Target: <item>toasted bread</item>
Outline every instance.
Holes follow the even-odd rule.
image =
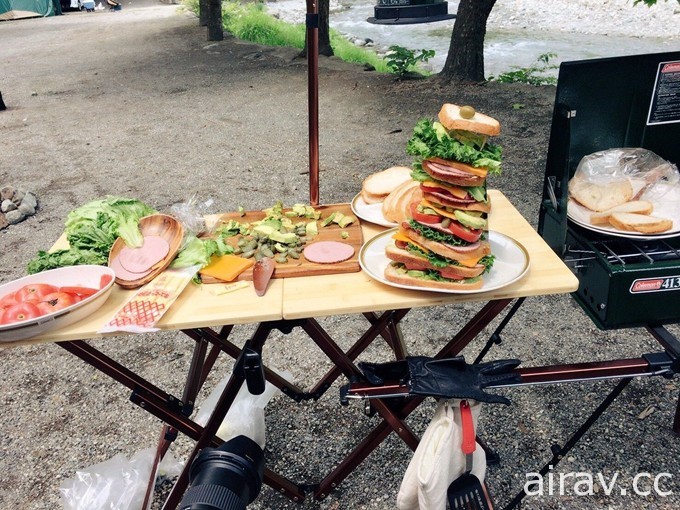
[[[448,130],[464,130],[491,136],[495,136],[500,134],[500,123],[495,119],[486,115],[477,112],[470,118],[463,118],[460,114],[460,106],[454,104],[446,103],[442,107],[438,115],[440,123]]]
[[[570,195],[572,198],[585,207],[596,212],[602,212],[630,201],[633,197],[634,192],[633,187],[629,179],[624,179],[614,180],[605,184],[601,184],[592,182],[583,178],[575,177],[570,180],[568,187]]]
[[[632,213],[615,212],[610,215],[609,221],[611,225],[618,229],[626,231],[633,231],[651,234],[660,233],[669,230],[673,227],[673,223],[670,219],[647,215]]]
[[[380,202],[402,183],[411,180],[411,168],[400,166],[394,166],[370,175],[363,180],[361,195],[366,203],[375,203]]]
[[[629,213],[633,213],[647,215],[651,214],[653,211],[653,204],[650,202],[642,200],[633,200],[606,210],[606,211],[594,213],[590,215],[590,223],[594,225],[605,225],[609,223],[609,219],[613,212]]]

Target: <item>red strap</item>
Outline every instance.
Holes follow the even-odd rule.
[[[462,400],[460,404],[462,432],[462,450],[465,455],[470,454],[474,452],[476,448],[476,437],[471,409],[467,400]]]

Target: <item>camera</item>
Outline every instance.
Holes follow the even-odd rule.
[[[233,438],[216,448],[206,448],[201,451],[192,464],[190,470],[190,486],[180,504],[179,510],[244,510],[258,495],[262,485],[264,470],[264,453],[258,444],[246,436],[241,435]]]

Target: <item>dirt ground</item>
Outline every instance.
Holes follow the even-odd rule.
[[[0,23],[0,91],[9,109],[0,113],[0,186],[11,185],[35,192],[39,200],[38,214],[0,231],[0,284],[24,275],[27,260],[59,238],[67,212],[90,200],[109,194],[139,198],[162,211],[194,194],[215,200],[215,211],[268,208],[278,199],[287,204],[308,201],[307,81],[306,64],[293,50],[261,47],[228,38],[211,44],[195,18],[174,6],[147,1],[125,3],[122,12],[70,13],[60,17]],[[504,192],[531,223],[536,225],[555,88],[495,84],[467,87],[442,87],[432,80],[402,82],[332,59],[320,59],[320,195],[322,203],[350,202],[366,175],[395,164],[410,164],[404,148],[417,119],[434,116],[444,101],[468,104],[499,119],[504,129],[496,141],[504,147],[504,171],[490,185]],[[53,344],[0,350],[0,508],[59,509],[59,484],[78,470],[121,453],[128,457],[155,444],[161,423],[128,401],[129,393]],[[525,507],[570,509],[679,508],[680,445],[670,429],[678,393],[677,381],[651,379],[634,382],[555,472],[617,475],[629,487],[635,473],[671,473],[661,484],[670,496],[606,495],[601,489],[590,496],[549,496],[531,499]],[[563,443],[613,383],[604,383],[508,390],[513,406],[485,408],[481,431],[502,457],[501,465],[489,468],[488,483],[499,501],[505,502],[524,485],[526,475],[550,459],[549,445]],[[568,296],[529,299],[510,323],[492,358],[520,357],[526,365],[638,356],[658,348],[642,331],[600,332]],[[267,409],[268,464],[297,481],[313,482],[330,469],[377,420],[363,416],[361,406],[339,407],[335,385],[321,400],[298,405],[277,396]],[[391,509],[411,452],[392,436],[322,503],[309,498],[296,505],[265,486],[252,508]],[[99,339],[92,343],[176,396],[180,394],[193,343],[178,332]],[[477,305],[413,311],[402,324],[409,347],[422,354],[432,354],[477,309]],[[302,334],[276,336],[265,356],[267,364],[291,371],[299,384],[310,386],[328,365]],[[366,325],[362,317],[341,317],[322,320],[342,345],[350,345]],[[431,409],[426,406],[409,418],[415,430],[422,433]],[[230,360],[221,360],[206,387],[210,388],[230,369]],[[390,353],[377,343],[366,354],[367,359],[384,360]],[[172,450],[180,459],[192,445],[180,438]],[[241,343],[251,331],[242,326],[233,339]],[[482,339],[471,346],[470,356],[484,344]]]

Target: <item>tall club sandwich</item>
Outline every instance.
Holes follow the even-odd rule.
[[[410,204],[407,220],[400,224],[398,232],[394,235],[395,245],[386,247],[386,255],[392,261],[385,270],[385,278],[390,281],[406,285],[455,290],[474,290],[483,287],[483,274],[490,270],[494,260],[488,240],[488,216],[491,206],[487,193],[487,175],[501,173],[501,147],[488,142],[488,137],[500,134],[500,125],[497,120],[477,112],[472,107],[444,104],[438,116],[439,122],[427,119],[419,121],[407,146],[407,152],[415,157],[412,177],[421,183],[422,199]]]

